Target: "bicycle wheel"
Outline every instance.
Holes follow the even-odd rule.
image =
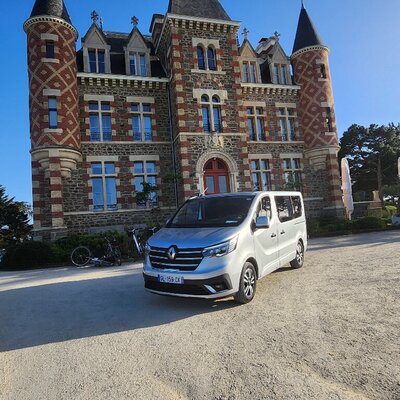
[[[89,248],[83,246],[79,246],[72,251],[71,256],[71,260],[73,264],[79,267],[82,267],[86,265],[90,262],[91,258],[91,253],[89,249]]]

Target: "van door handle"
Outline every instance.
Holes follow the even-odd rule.
[[[281,235],[285,234],[285,231],[283,229],[281,232]]]
[[[272,235],[271,233],[271,238],[273,238],[277,237],[277,234],[273,233]]]

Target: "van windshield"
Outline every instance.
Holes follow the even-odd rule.
[[[181,207],[167,226],[167,228],[180,228],[213,227],[233,227],[238,226],[245,220],[255,196],[247,196],[211,197],[203,197],[190,200]]]

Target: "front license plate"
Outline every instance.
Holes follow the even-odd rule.
[[[184,283],[184,279],[183,277],[179,277],[166,275],[158,275],[158,282],[162,283],[177,284],[183,285]]]

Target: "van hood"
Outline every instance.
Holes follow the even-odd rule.
[[[168,248],[172,246],[176,246],[180,249],[191,248],[203,248],[222,243],[237,235],[241,231],[240,227],[220,227],[216,228],[163,228],[150,238],[148,242],[151,247]]]

